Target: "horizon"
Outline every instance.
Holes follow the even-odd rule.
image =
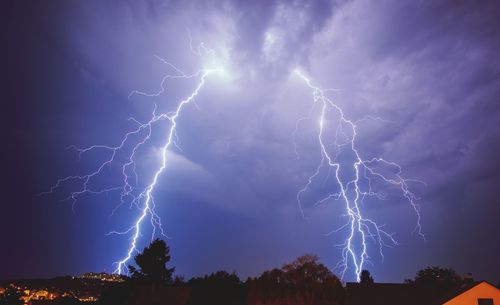
[[[44,278],[20,278],[0,279],[1,282],[17,281],[46,280],[51,280],[61,278],[85,278],[86,275],[100,275],[100,274],[116,276],[123,278],[129,278],[132,276],[128,274],[123,274],[109,273],[105,271],[89,271],[79,274],[75,274],[57,275]],[[245,278],[239,276],[237,272],[233,271],[231,272],[227,270],[216,270],[205,274],[193,276],[189,278],[185,278],[182,274],[173,273],[173,277],[180,277],[184,281],[190,282],[189,281],[197,278],[201,278],[212,275],[218,272],[225,272],[232,275],[236,275],[241,282],[245,282],[251,279],[256,279],[262,276],[263,273],[270,271],[273,269],[279,269],[292,262],[287,262],[268,270],[264,270],[259,274],[255,276],[249,276]],[[477,283],[486,282],[494,286],[497,286],[490,281],[483,279],[476,279],[473,274],[468,273],[463,275],[458,274],[463,281],[471,279],[473,283]],[[415,271],[414,277],[405,279],[398,282],[380,282],[373,278],[375,284],[410,284],[406,281],[411,280],[418,276],[418,272],[424,269]],[[333,275],[339,278],[344,286],[348,284],[360,284],[356,281],[342,281],[339,276],[332,271]],[[447,268],[449,267],[437,266],[429,266],[425,268],[431,268],[435,267],[442,268]],[[167,267],[176,267],[169,263]],[[319,259],[317,263],[324,265]],[[303,254],[306,255],[315,255],[313,254]],[[370,274],[368,269],[365,269]]]

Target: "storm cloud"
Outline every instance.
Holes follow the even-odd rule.
[[[228,73],[227,79],[209,79],[195,103],[182,112],[178,132],[180,149],[171,153],[176,165],[163,176],[155,197],[167,231],[177,272],[189,277],[221,269],[234,270],[241,276],[252,276],[307,252],[315,252],[332,269],[340,258],[339,245],[344,235],[322,235],[342,225],[340,202],[332,201],[319,206],[305,205],[305,220],[297,207],[296,194],[316,167],[321,154],[314,137],[315,120],[305,121],[293,140],[297,120],[307,114],[312,104],[312,93],[292,72],[299,68],[321,88],[334,88],[330,97],[344,109],[346,116],[356,121],[370,115],[381,119],[360,122],[358,145],[365,159],[381,156],[402,165],[404,176],[424,181],[426,185],[411,185],[420,199],[425,242],[414,232],[415,216],[409,204],[393,189],[387,201],[366,200],[365,212],[395,233],[400,245],[386,250],[384,261],[374,253],[369,267],[376,281],[400,281],[429,265],[441,265],[496,281],[500,271],[496,256],[500,252],[498,234],[500,166],[500,101],[500,5],[494,1],[249,1],[64,1],[12,6],[5,10],[6,49],[3,58],[12,58],[3,77],[2,104],[4,137],[9,145],[2,153],[4,160],[12,160],[3,173],[6,198],[1,219],[2,232],[16,228],[26,237],[44,236],[42,241],[32,243],[39,257],[31,260],[31,246],[23,245],[14,237],[8,237],[2,252],[12,262],[0,271],[0,277],[43,276],[107,269],[125,250],[127,239],[105,236],[106,231],[128,227],[138,211],[126,207],[111,217],[116,197],[83,196],[71,213],[71,204],[59,203],[55,197],[36,197],[61,176],[84,172],[100,161],[98,153],[78,162],[76,153],[63,149],[69,145],[115,144],[119,136],[132,127],[129,117],[147,118],[156,103],[161,109],[169,109],[194,86],[192,82],[167,82],[165,93],[153,99],[131,94],[132,90],[156,92],[169,69],[156,55],[191,73],[207,62],[190,51],[190,38],[194,47],[203,41]],[[154,163],[158,145],[145,154],[143,161]],[[21,257],[34,273],[16,269]],[[20,213],[28,208],[31,215]]]

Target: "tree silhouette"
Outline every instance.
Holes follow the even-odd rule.
[[[344,303],[344,290],[340,281],[328,268],[319,262],[317,256],[308,254],[300,257],[291,263],[283,265],[282,269],[275,269],[264,272],[258,279],[247,281],[249,293],[248,298],[248,304],[276,305],[276,304],[299,305],[336,305]]]
[[[374,283],[374,282],[373,278],[368,270],[362,270],[360,277],[360,284],[366,285],[370,285]]]
[[[422,270],[418,271],[414,281],[415,285],[426,286],[438,286],[444,288],[453,288],[458,287],[462,283],[462,279],[453,269],[449,268],[443,268],[436,266],[431,266],[433,267],[428,267]]]
[[[171,258],[169,254],[170,248],[162,239],[154,239],[149,246],[144,249],[142,253],[137,254],[134,258],[136,265],[140,268],[138,269],[133,266],[129,266],[129,270],[132,276],[132,278],[153,281],[151,282],[170,284],[172,283],[172,276],[175,268],[167,268],[166,264],[170,261]]]
[[[452,269],[448,268],[444,268],[436,266],[432,266],[418,271],[414,280],[406,280],[405,282],[415,287],[418,293],[418,299],[420,303],[428,303],[431,301],[436,299],[436,296],[442,296],[456,291],[460,287],[463,282],[461,277]]]
[[[188,305],[240,305],[244,304],[245,294],[243,284],[235,273],[230,274],[225,271],[219,271],[206,276],[192,279],[187,283],[192,289],[192,294]]]

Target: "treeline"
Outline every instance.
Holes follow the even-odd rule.
[[[129,280],[114,286],[103,292],[99,304],[115,305],[155,304],[184,305],[283,305],[342,305],[344,301],[344,291],[341,281],[325,266],[318,261],[318,257],[313,255],[305,255],[298,258],[290,264],[265,272],[257,278],[249,278],[243,283],[237,275],[221,271],[186,281],[179,277],[173,278],[174,268],[167,268],[166,264],[170,259],[168,246],[161,240],[156,240],[140,254],[134,257],[138,268],[128,267],[131,275]]]
[[[326,267],[318,261],[318,257],[313,255],[305,255],[298,258],[293,262],[263,273],[258,277],[241,281],[237,275],[221,271],[186,281],[181,278],[173,276],[175,270],[166,266],[170,260],[169,248],[163,240],[156,240],[135,257],[136,267],[129,267],[131,277],[123,283],[118,284],[104,291],[99,301],[102,305],[147,305],[152,304],[187,305],[344,305],[346,298],[346,291],[339,278]],[[409,286],[417,286],[423,288],[422,292],[441,293],[454,289],[463,284],[463,280],[451,269],[436,267],[430,267],[418,272],[415,279],[406,281]],[[375,284],[368,271],[364,270],[361,275],[361,285],[369,286]]]
[[[175,269],[167,266],[170,260],[169,247],[163,240],[157,239],[134,258],[136,266],[129,266],[129,275],[124,282],[105,284],[96,305],[158,305],[162,304],[175,305],[345,305],[347,299],[359,295],[369,296],[369,292],[385,293],[379,289],[368,271],[362,270],[360,283],[343,287],[341,280],[325,266],[318,261],[318,257],[313,255],[304,255],[290,263],[263,273],[259,276],[242,281],[236,274],[221,271],[188,280],[174,276]],[[429,267],[419,271],[414,279],[405,281],[404,288],[420,304],[426,304],[438,296],[472,283],[472,277],[461,278],[451,269],[436,267]],[[20,292],[10,287],[0,295],[0,305],[23,305]],[[43,304],[73,305],[85,303],[75,298],[63,297]]]

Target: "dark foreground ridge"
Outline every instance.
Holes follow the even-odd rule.
[[[476,305],[500,305],[500,290],[492,284],[483,281],[475,283],[471,276],[460,277],[452,269],[432,267],[419,271],[414,279],[397,284],[375,282],[368,271],[363,271],[360,283],[348,283],[344,286],[337,276],[321,263],[316,255],[304,255],[290,263],[263,273],[259,277],[249,278],[243,282],[233,273],[221,271],[186,281],[180,277],[174,277],[175,268],[166,268],[170,260],[169,248],[163,240],[156,240],[135,257],[136,266],[129,266],[130,277],[101,273],[89,273],[76,277],[60,277],[49,279],[0,281],[0,305],[35,304],[51,304],[138,305],[340,305],[436,305],[440,304],[453,305],[465,304]]]

